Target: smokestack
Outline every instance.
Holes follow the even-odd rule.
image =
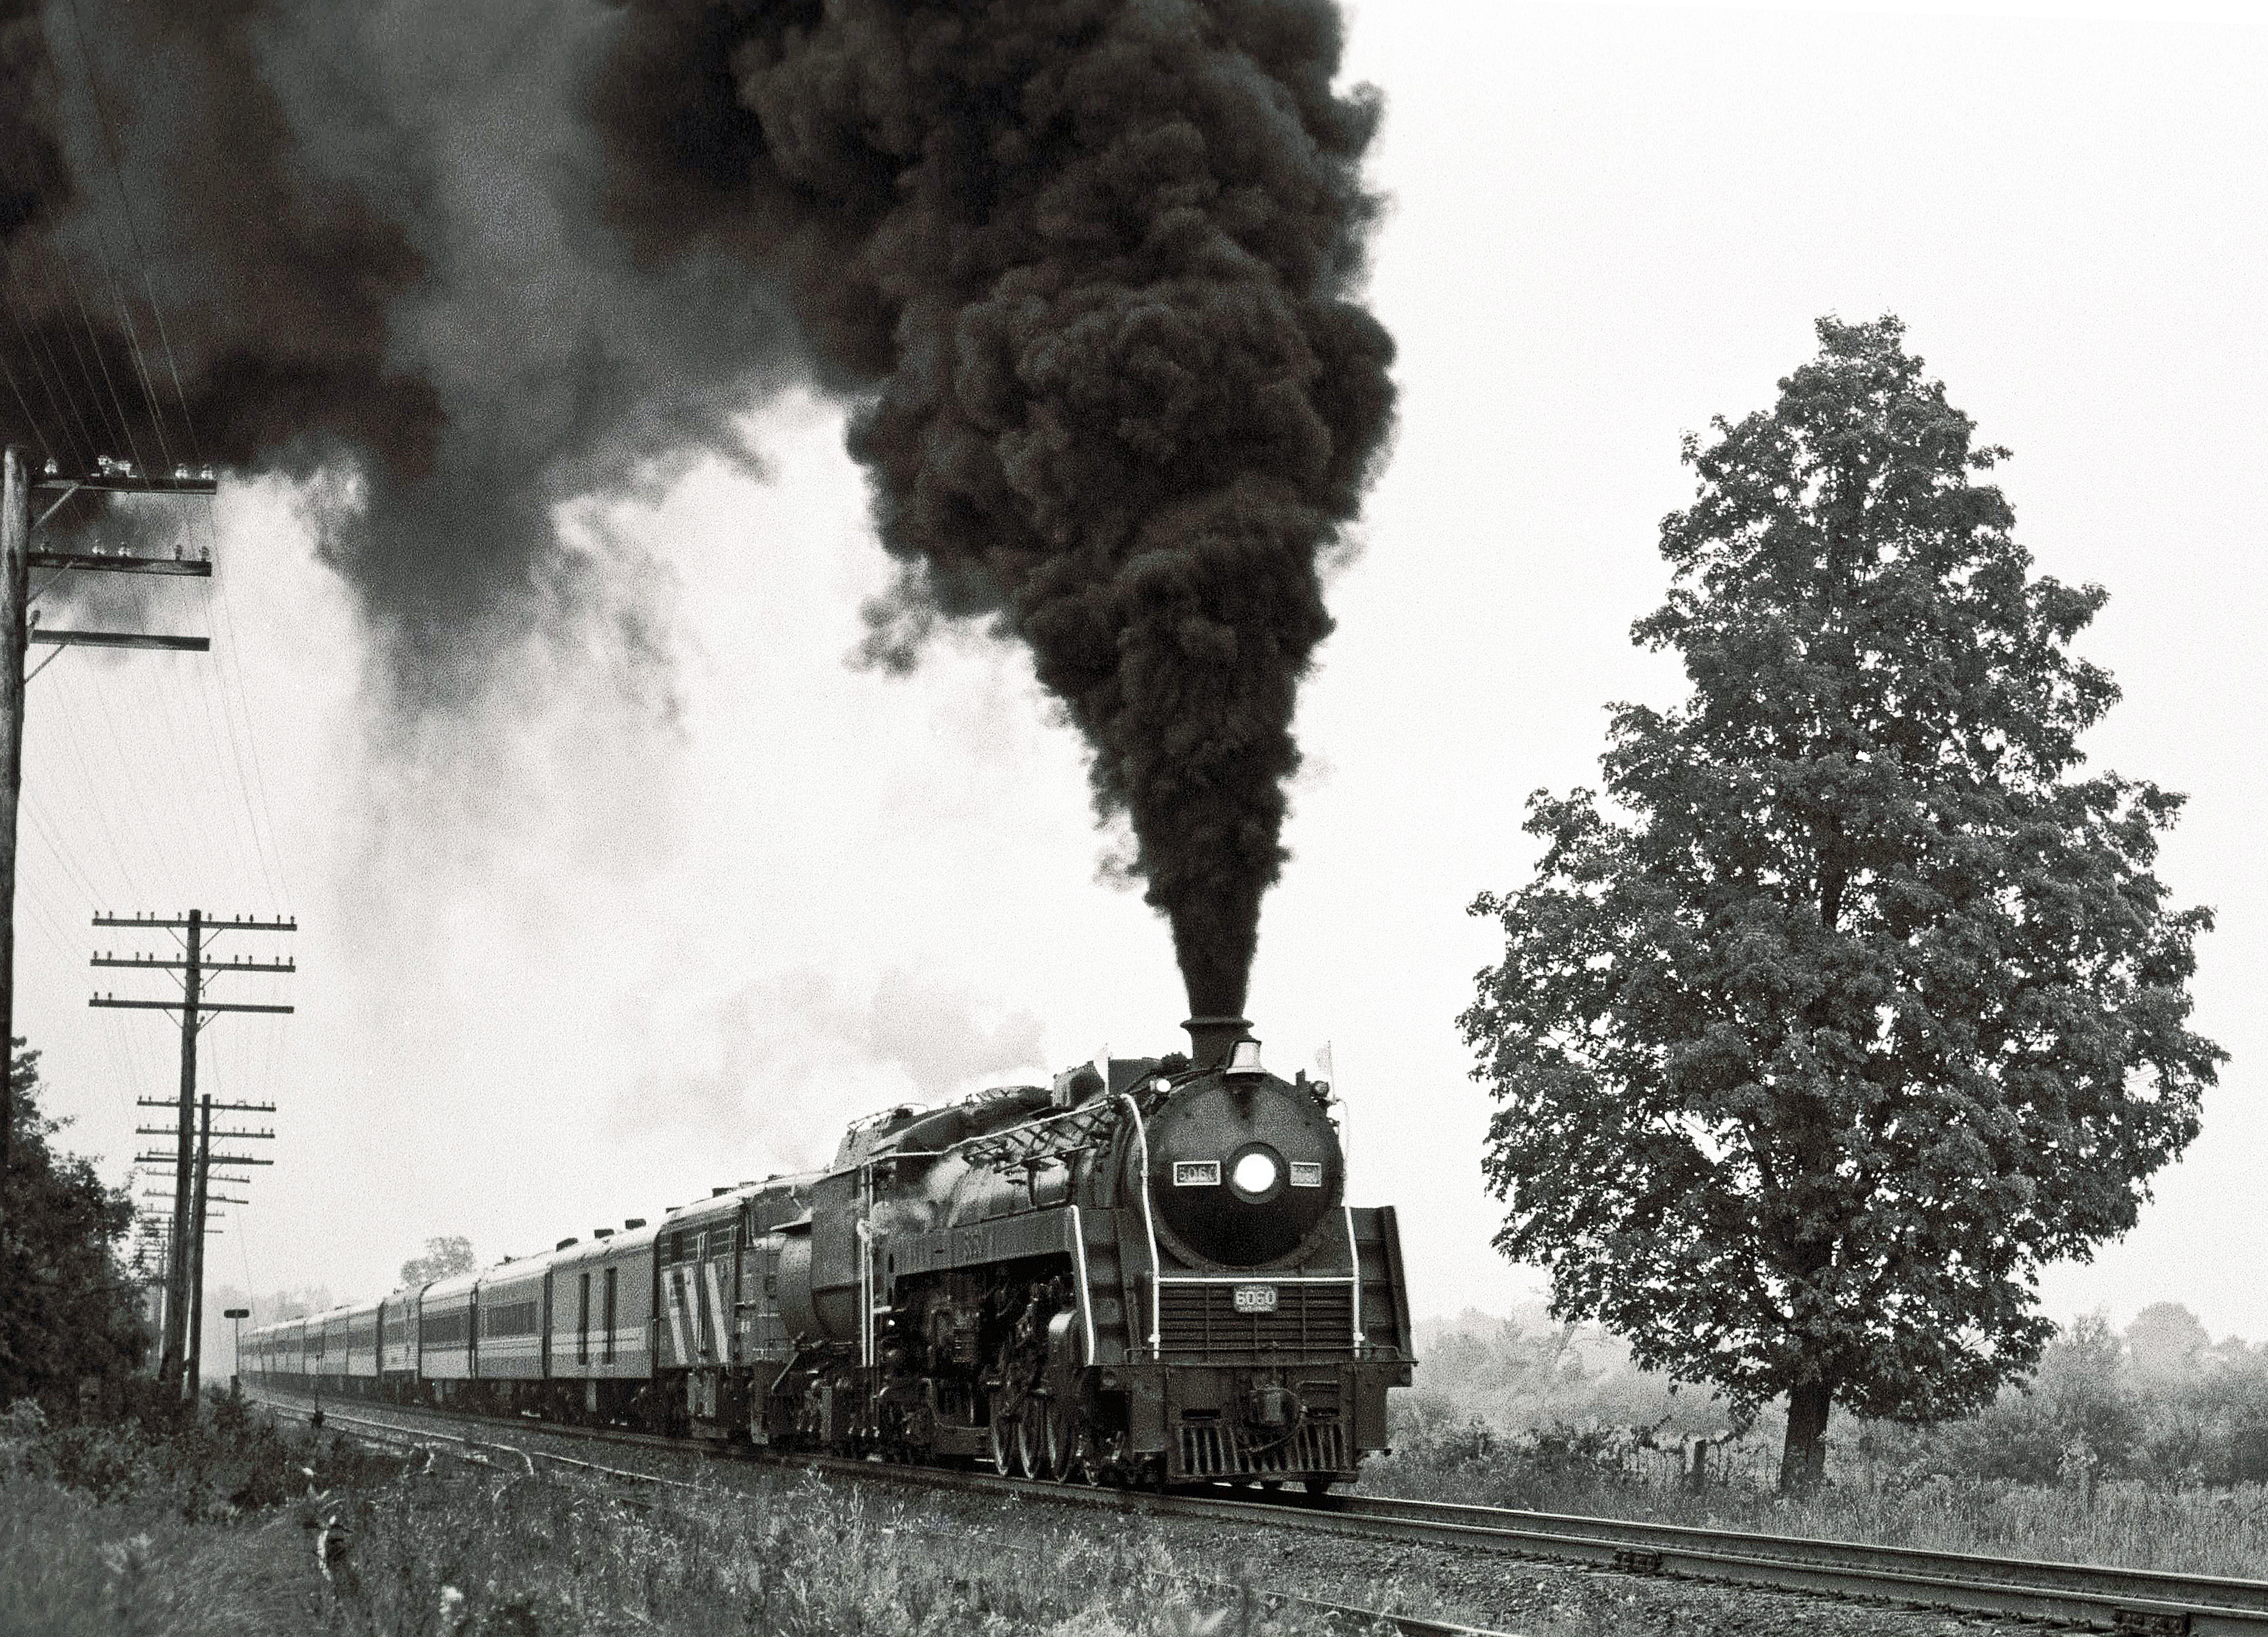
[[[1234,1016],[1197,1016],[1186,1019],[1182,1026],[1191,1038],[1193,1061],[1199,1066],[1217,1066],[1227,1063],[1237,1042],[1252,1038],[1248,1019]]]

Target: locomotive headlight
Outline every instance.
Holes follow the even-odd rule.
[[[1232,1174],[1234,1185],[1248,1195],[1265,1195],[1275,1187],[1278,1174],[1276,1161],[1265,1153],[1254,1151],[1247,1154],[1235,1162]]]

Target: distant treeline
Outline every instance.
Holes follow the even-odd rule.
[[[2004,1389],[1993,1405],[1974,1417],[1926,1428],[1853,1419],[1837,1424],[1830,1438],[1830,1473],[1845,1482],[1911,1483],[1935,1477],[2084,1485],[2122,1477],[2207,1486],[2268,1480],[2268,1348],[2233,1336],[2216,1343],[2186,1307],[2164,1301],[2145,1309],[2121,1331],[2099,1315],[2081,1316],[2058,1332],[2028,1384]],[[1535,1308],[1504,1319],[1469,1311],[1455,1320],[1419,1325],[1421,1363],[1416,1387],[1396,1396],[1396,1448],[1462,1455],[1485,1442],[1493,1453],[1580,1447],[1607,1451],[1648,1444],[1668,1450],[1704,1438],[1746,1447],[1777,1440],[1778,1411],[1769,1409],[1751,1426],[1738,1426],[1712,1394],[1637,1368],[1622,1342],[1594,1327],[1556,1324]]]

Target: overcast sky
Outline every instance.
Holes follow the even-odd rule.
[[[1267,906],[1249,1010],[1279,1071],[1333,1048],[1359,1202],[1397,1204],[1420,1313],[1507,1309],[1542,1284],[1494,1256],[1477,1156],[1489,1109],[1453,1026],[1492,942],[1463,906],[1527,877],[1526,793],[1594,780],[1609,701],[1675,697],[1675,670],[1627,640],[1665,588],[1656,525],[1692,493],[1678,437],[1770,403],[1777,380],[1811,354],[1815,318],[1892,313],[1985,437],[2016,452],[1999,475],[2040,570],[2113,594],[2080,649],[2114,670],[2126,697],[2089,744],[2099,763],[2191,795],[2162,867],[2176,901],[2215,906],[2197,985],[2197,1025],[2233,1053],[2198,1142],[2125,1241],[2042,1280],[2050,1314],[2183,1301],[2214,1331],[2268,1339],[2255,1222],[2268,1128],[2258,1095],[2268,899],[2260,859],[2264,330],[2263,31],[2034,5],[1980,14],[1373,4],[1355,11],[1351,70],[1389,99],[1373,175],[1394,204],[1377,242],[1373,303],[1400,344],[1401,427],[1301,705],[1291,864]],[[216,505],[220,582],[156,594],[144,626],[212,634],[210,658],[67,653],[31,687],[17,1027],[45,1052],[52,1107],[115,1178],[134,1152],[135,1097],[172,1095],[178,1044],[165,1014],[89,1009],[91,990],[158,997],[158,974],[90,972],[88,951],[151,942],[88,928],[93,910],[296,913],[294,938],[236,936],[223,950],[298,955],[297,977],[218,979],[232,998],[293,1001],[293,1017],[222,1016],[206,1033],[205,1085],[280,1107],[265,1169],[210,1253],[216,1279],[373,1296],[428,1234],[466,1233],[485,1256],[525,1251],[770,1170],[824,1161],[843,1121],[877,1106],[1028,1077],[1093,1054],[1176,1049],[1184,1007],[1166,933],[1136,896],[1101,881],[1078,741],[1049,712],[1021,656],[971,636],[902,680],[849,667],[860,602],[887,579],[835,408],[796,398],[750,421],[770,476],[703,467],[660,500],[584,507],[568,524],[600,563],[664,577],[660,666],[633,667],[603,638],[529,658],[493,712],[404,734],[375,714],[350,604],[313,554],[329,490],[229,484]]]

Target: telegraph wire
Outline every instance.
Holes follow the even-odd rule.
[[[22,803],[22,808],[33,817],[35,828],[57,861],[91,900],[99,901],[99,897],[87,872],[69,852],[50,828],[43,813],[38,806],[27,800]]]
[[[275,884],[261,858],[256,837],[256,827],[251,815],[248,793],[244,793],[242,763],[232,737],[228,741],[229,752],[237,770],[239,793],[246,795],[243,802],[229,805],[230,821],[240,841],[247,843],[253,857],[259,861],[260,873],[267,881],[271,896],[280,906],[281,897],[275,897]],[[198,667],[195,695],[204,717],[208,742],[218,742],[223,737],[221,726],[215,720],[213,704],[214,682],[207,667]]]
[[[261,872],[276,901],[281,903],[289,884],[279,845],[275,842],[273,813],[269,805],[256,740],[252,731],[237,654],[236,629],[228,587],[220,584],[217,604],[225,637],[222,644],[223,661],[233,681],[232,693],[224,699],[224,717],[229,719],[231,750],[237,757],[238,778],[247,793],[247,816],[254,818],[253,830]],[[253,774],[247,780],[244,756],[237,752],[236,723],[226,709],[232,698],[238,707],[236,715],[242,718],[246,746]],[[209,630],[216,601],[210,581],[203,592]],[[261,850],[261,817],[266,819],[266,851]],[[268,852],[275,853],[275,869],[269,874]],[[251,798],[256,794],[259,812],[254,815]]]
[[[179,660],[166,660],[161,684],[151,690],[163,720],[157,724],[157,741],[168,762],[176,789],[204,794],[211,778],[209,771],[202,783],[194,771],[186,747],[193,736],[174,708],[179,694]],[[209,809],[213,803],[207,800],[183,800],[180,804],[195,834],[199,853],[206,859],[218,859],[229,852],[216,836]]]
[[[68,934],[55,913],[31,896],[19,894],[18,901],[29,903],[34,914],[44,926],[58,949],[68,948]]]
[[[86,43],[85,31],[77,0],[69,0],[68,9],[87,88],[104,140],[104,149],[119,195],[130,243],[144,282],[145,292],[174,385],[194,461],[202,465],[178,367],[150,273],[150,260],[141,240],[137,223],[117,144],[116,135]],[[151,394],[153,424],[158,417],[154,392]],[[135,343],[138,358],[140,349],[137,336]]]
[[[56,358],[53,341],[44,329],[40,332],[40,346],[34,349],[32,333],[26,327],[24,313],[34,310],[34,304],[16,266],[11,262],[8,270],[9,280],[18,297],[11,311],[26,353],[57,416],[77,423],[83,455],[75,451],[74,461],[91,468],[97,445],[79,403],[70,393],[60,360]],[[39,353],[46,352],[46,368],[40,368]],[[64,405],[70,409],[64,417]]]
[[[43,811],[36,805],[28,801],[22,804],[22,810],[30,815],[42,839],[72,885],[84,893],[91,902],[99,902],[101,896],[93,884],[92,875],[51,826]]]
[[[137,901],[144,897],[111,825],[107,804],[98,799],[98,787],[80,741],[82,736],[75,721],[66,724],[63,736],[79,771],[82,786],[91,800],[99,829],[112,854],[120,875]],[[70,697],[66,693],[57,695],[59,701],[67,701]]]
[[[150,424],[158,444],[164,468],[169,473],[174,467],[165,435],[146,358],[110,255],[107,237],[95,217],[88,218],[88,229],[97,263],[108,284],[121,320],[121,332],[127,343],[150,414]],[[122,402],[119,403],[122,419],[128,414]],[[138,452],[135,456],[137,468],[142,465]]]
[[[80,778],[79,799],[66,805],[80,807],[92,804],[96,811],[93,827],[80,826],[80,834],[95,836],[105,844],[121,880],[127,873],[123,852],[112,829],[107,805],[93,799],[95,793],[92,773],[80,742],[82,733],[77,721],[69,715],[69,695],[55,695],[58,711],[50,720],[55,732],[70,751],[70,765],[75,767]],[[27,793],[19,797],[20,804],[38,811],[38,801]],[[64,765],[58,760],[55,770],[62,773]],[[55,819],[60,824],[61,812]]]
[[[231,594],[224,582],[220,618],[227,636],[222,658],[232,691],[221,706],[257,860],[272,897],[279,903],[289,885],[257,746],[245,697]],[[96,72],[77,0],[70,0],[68,7],[82,73],[103,143],[103,150],[170,376],[193,461],[202,468],[204,461],[174,351],[155,292],[149,254],[139,232],[138,219],[118,144],[115,129]],[[150,402],[153,427],[163,449],[166,439],[139,335],[127,313],[106,245],[98,231],[98,252],[126,321],[126,332]],[[217,565],[219,555],[217,525],[207,515],[208,549]],[[208,629],[211,630],[210,594],[207,586]],[[243,746],[237,740],[238,718],[242,718]]]
[[[109,399],[119,413],[115,430],[136,469],[142,469],[144,465],[138,445],[133,438],[122,396],[117,389],[78,282],[53,246],[48,246],[50,260],[62,271],[64,286],[77,311]],[[100,392],[96,389],[92,373],[87,371],[82,358],[81,371],[87,375],[90,390],[97,392],[98,408],[100,403]],[[76,336],[72,347],[77,350]]]
[[[69,277],[54,246],[43,243],[41,247],[48,259],[46,312],[51,315],[87,392],[93,418],[89,422],[90,471],[105,445],[115,449],[122,441],[104,400],[103,393],[79,343],[78,335],[70,323],[70,310],[64,306],[56,275],[61,272]],[[87,329],[91,345],[95,341],[91,325],[85,323],[83,305],[80,310],[83,327]],[[94,422],[100,423],[100,437],[94,436]]]
[[[109,706],[104,676],[99,673],[87,680],[96,709],[102,717],[105,732],[124,778],[137,817],[163,871],[178,876],[180,871],[174,848],[167,844],[168,830],[155,815],[157,809],[144,792],[135,770],[136,758],[129,754]],[[75,689],[56,689],[52,694],[60,712],[70,716],[70,721],[57,725],[65,734],[83,733],[84,712],[76,709]],[[107,809],[92,783],[92,772],[82,759],[81,765],[89,778],[86,798]],[[57,656],[67,650],[57,648]]]
[[[0,257],[15,298],[8,306],[27,365],[58,421],[68,421],[63,402],[57,398],[55,382],[63,374],[48,344],[48,367],[42,367],[39,348],[35,347],[23,315],[37,307],[25,290],[15,256]],[[52,460],[55,453],[36,416],[32,412],[19,388],[17,395],[23,404],[26,417],[40,432],[41,440]],[[11,189],[21,191],[21,185],[11,167],[0,166],[0,178]],[[77,415],[77,404],[71,404],[71,415]],[[52,368],[56,380],[48,377]],[[85,433],[83,418],[79,429]]]
[[[97,685],[90,689],[110,743],[125,776],[129,792],[166,873],[178,880],[185,874],[168,843],[166,827],[153,816],[153,809],[141,786],[135,765],[138,759],[128,754],[107,701],[107,689]]]
[[[7,365],[4,356],[0,356],[0,372],[4,372],[11,389],[23,412],[26,422],[38,438],[50,464],[55,461],[55,450],[43,425],[33,410],[17,380],[14,371]]]

